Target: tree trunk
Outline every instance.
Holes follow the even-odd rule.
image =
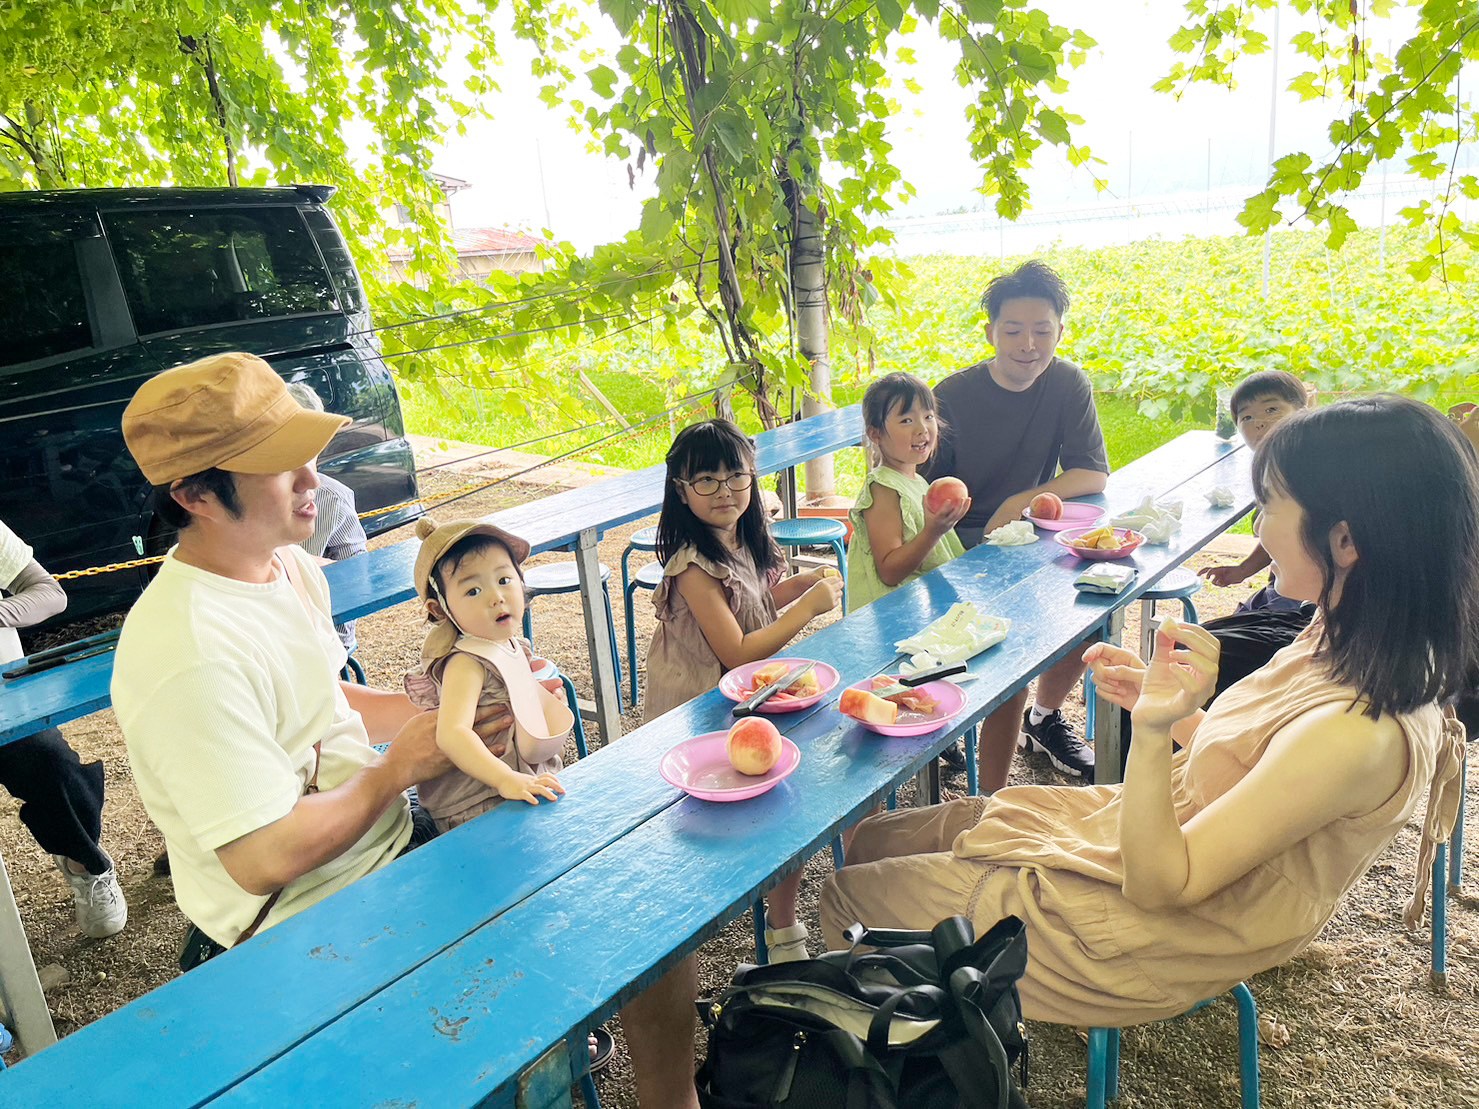
[[[811,389],[803,400],[802,415],[811,416],[831,409],[832,372],[831,368],[827,311],[827,293],[822,236],[815,209],[807,203],[799,188],[792,189],[796,231],[791,252],[791,276],[795,308],[797,342],[801,354],[809,363]],[[805,484],[808,501],[831,496],[836,493],[833,457],[829,454],[805,463]]]
[[[38,186],[42,189],[55,189],[65,187],[67,183],[67,176],[55,150],[49,149],[45,133],[48,121],[42,108],[34,99],[27,99],[24,104],[25,124],[10,120],[11,125],[8,137],[17,144],[30,159],[37,176]]]
[[[217,121],[223,139],[228,186],[234,188],[239,186],[236,164],[237,156],[229,123],[225,98],[220,86],[211,48],[207,40],[203,64],[207,79],[209,92],[216,111]]]

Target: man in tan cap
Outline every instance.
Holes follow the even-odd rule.
[[[112,694],[142,801],[166,839],[178,904],[194,925],[191,964],[297,912],[394,859],[413,842],[413,817],[403,791],[451,766],[435,744],[435,714],[418,712],[403,693],[388,693],[338,681],[346,654],[333,628],[327,583],[314,560],[297,546],[315,530],[316,457],[348,419],[300,407],[271,366],[249,354],[230,352],[169,370],[143,384],[123,414],[123,433],[133,457],[155,489],[155,512],[179,532],[179,541],[126,619],[113,669]],[[496,734],[509,720],[502,712],[478,722],[479,733]],[[391,747],[381,756],[369,744],[388,740]]]

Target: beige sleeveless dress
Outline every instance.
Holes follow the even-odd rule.
[[[714,688],[726,670],[708,643],[676,584],[676,577],[693,565],[720,581],[732,612],[745,634],[762,628],[777,620],[777,610],[771,594],[771,582],[763,578],[746,554],[740,553],[738,566],[721,565],[701,555],[692,547],[682,547],[669,561],[653,598],[658,622],[649,650],[642,720],[648,721]]]
[[[1425,790],[1448,792],[1463,748],[1435,706],[1397,717],[1408,747],[1408,774],[1393,795],[1371,812],[1339,820],[1281,850],[1197,906],[1149,912],[1125,900],[1118,838],[1121,786],[1021,786],[908,814],[887,814],[863,824],[848,856],[865,864],[839,872],[823,895],[823,921],[829,940],[855,918],[876,926],[926,927],[952,912],[967,912],[980,932],[1005,915],[1018,915],[1028,926],[1029,965],[1020,986],[1025,1015],[1033,1019],[1093,1026],[1120,1026],[1172,1016],[1262,970],[1284,963],[1315,939],[1339,903],[1408,821]],[[1190,748],[1174,755],[1171,781],[1175,810],[1182,825],[1241,781],[1258,762],[1276,732],[1300,715],[1328,702],[1352,703],[1353,691],[1336,683],[1314,654],[1319,621],[1263,668],[1225,692],[1205,717]]]
[[[492,808],[504,799],[493,788],[454,767],[439,776],[418,784],[419,803],[433,817],[439,832],[445,832]],[[492,662],[474,652],[459,652],[454,649],[406,674],[404,683],[409,699],[420,709],[437,709],[440,704],[441,685],[447,662],[454,653],[472,653],[484,670],[484,682],[478,701],[478,707],[510,705],[507,684]],[[532,763],[522,756],[514,725],[509,726],[495,737],[506,745],[501,760],[515,771],[533,775],[544,773],[558,774],[564,766],[558,751],[563,748],[566,735],[539,753],[546,756]],[[514,641],[527,656],[533,653],[530,641],[518,636]]]

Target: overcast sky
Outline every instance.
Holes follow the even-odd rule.
[[[1178,24],[1182,5],[1164,0],[1052,0],[1044,5],[1059,24],[1084,27],[1097,41],[1085,65],[1072,72],[1062,106],[1086,119],[1074,137],[1105,161],[1096,171],[1109,182],[1108,194],[1097,194],[1085,169],[1071,170],[1054,147],[1043,146],[1030,178],[1036,210],[1207,189],[1212,188],[1261,184],[1267,164],[1273,53],[1243,59],[1236,91],[1196,86],[1178,100],[1149,88],[1176,60],[1165,41]],[[642,192],[629,190],[624,164],[587,150],[587,141],[537,99],[538,81],[528,76],[526,52],[508,34],[500,42],[505,64],[496,77],[503,89],[490,103],[494,119],[473,122],[467,137],[450,136],[435,165],[438,171],[473,183],[452,202],[457,226],[553,227],[556,234],[583,249],[621,236],[636,225]],[[919,192],[907,215],[993,204],[977,192],[981,172],[970,162],[964,106],[970,96],[951,76],[951,49],[926,29],[911,36],[919,65],[899,68],[898,77],[911,76],[924,88],[913,96],[897,80],[891,94],[902,106],[889,128],[896,163]],[[1303,149],[1317,157],[1329,147],[1324,133],[1333,109],[1327,103],[1302,104],[1290,93],[1279,96],[1276,136],[1277,155]],[[1286,47],[1279,58],[1279,86],[1286,86],[1300,60]],[[608,49],[617,40],[608,23],[594,17],[596,36]],[[1288,41],[1294,16],[1286,10],[1279,38]],[[1273,13],[1266,13],[1260,28],[1273,37]]]

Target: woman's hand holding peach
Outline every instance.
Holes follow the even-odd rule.
[[[1153,656],[1143,675],[1139,695],[1132,708],[1132,719],[1138,735],[1141,728],[1166,729],[1195,713],[1210,697],[1215,689],[1221,647],[1215,636],[1196,625],[1167,620],[1156,633]]]
[[[1098,643],[1089,647],[1082,658],[1092,672],[1098,693],[1111,703],[1126,710],[1133,710],[1140,695],[1147,664],[1134,651],[1107,643]]]

